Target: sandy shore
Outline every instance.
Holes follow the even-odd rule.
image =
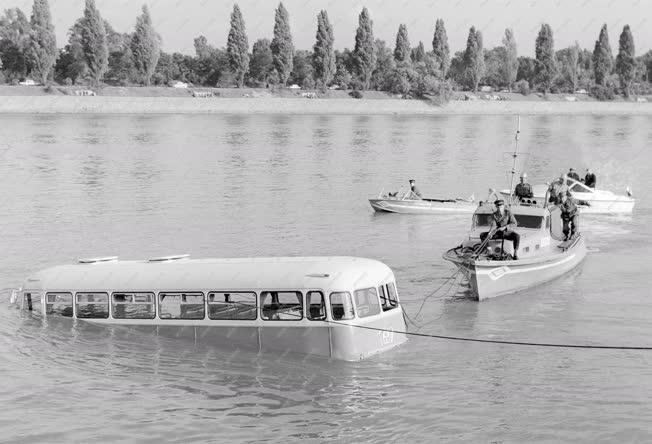
[[[452,101],[445,105],[437,106],[420,100],[384,99],[320,99],[264,97],[242,98],[142,97],[89,96],[0,96],[0,113],[106,113],[110,114],[185,113],[228,114],[232,113],[291,114],[368,114],[391,115],[491,114],[495,115],[512,114],[530,115],[545,114],[609,114],[613,115],[636,114],[652,114],[652,102],[645,103],[627,102],[600,102],[520,101],[489,101],[485,100],[463,101]]]

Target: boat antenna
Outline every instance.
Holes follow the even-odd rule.
[[[513,190],[514,182],[516,171],[516,160],[518,156],[518,146],[520,130],[520,115],[517,115],[517,128],[515,134],[515,147],[514,151],[512,155],[513,160],[511,172],[510,191],[510,206],[513,202]]]

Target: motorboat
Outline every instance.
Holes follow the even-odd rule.
[[[585,257],[587,252],[584,236],[580,232],[574,233],[567,239],[563,232],[563,226],[559,206],[549,205],[545,199],[533,198],[518,201],[514,199],[511,192],[516,174],[516,162],[518,155],[518,142],[520,131],[520,118],[519,116],[515,138],[516,144],[512,157],[511,182],[506,197],[507,207],[516,220],[516,227],[512,230],[520,235],[520,246],[516,256],[512,240],[494,239],[493,213],[497,210],[494,205],[481,203],[474,212],[472,219],[472,226],[468,236],[460,245],[445,252],[442,258],[453,263],[466,276],[475,298],[480,301],[490,298],[520,291],[552,280],[570,271],[580,264]],[[482,241],[482,233],[486,233],[486,237]]]
[[[456,214],[473,213],[477,206],[473,195],[467,199],[458,198],[442,199],[427,198],[421,199],[411,199],[404,197],[398,197],[396,193],[391,193],[385,194],[381,193],[377,198],[369,199],[370,206],[377,212],[381,212],[407,214]]]
[[[517,221],[517,227],[513,230],[520,235],[518,259],[514,259],[514,250],[511,240],[492,239],[489,235],[483,243],[479,234],[489,231],[495,209],[494,205],[480,205],[474,213],[470,235],[458,246],[449,250],[443,255],[444,259],[453,263],[467,278],[475,298],[480,301],[490,298],[520,291],[554,279],[570,271],[583,261],[587,251],[584,236],[579,232],[571,238],[565,241],[562,231],[561,212],[557,206],[512,205],[509,209]]]
[[[356,361],[390,349],[406,341],[406,325],[392,270],[387,265],[375,260],[351,257],[293,257],[214,259],[190,259],[186,254],[141,260],[118,260],[117,256],[82,259],[76,263],[52,267],[33,274],[12,294],[12,302],[31,312],[37,311],[46,318],[69,318],[98,325],[127,327],[151,334],[183,338],[215,346],[243,348],[280,354],[291,352],[318,355],[337,360]]]
[[[581,212],[585,214],[603,214],[632,213],[636,201],[632,196],[631,190],[627,187],[626,194],[617,194],[610,191],[591,188],[579,181],[566,177],[566,183],[572,196]],[[536,185],[532,187],[533,195],[533,199],[544,200],[548,189],[548,185]],[[510,195],[510,190],[502,190],[501,194],[506,197]]]

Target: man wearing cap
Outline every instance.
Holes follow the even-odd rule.
[[[596,184],[596,178],[595,174],[592,173],[588,167],[586,170],[586,174],[584,179],[584,183],[587,187],[594,188],[595,188]]]
[[[411,200],[422,200],[422,196],[415,184],[415,180],[411,179],[410,181],[409,179],[410,187],[410,191],[408,195],[407,194],[406,199]]]
[[[561,194],[561,203],[558,205],[561,211],[561,216],[563,223],[563,231],[565,238],[564,240],[568,240],[572,239],[574,235],[578,233],[579,229],[579,224],[578,209],[572,198],[570,198],[565,194]]]
[[[514,260],[518,260],[518,250],[520,242],[520,235],[513,230],[517,225],[516,220],[509,210],[505,208],[503,199],[497,199],[494,203],[496,210],[492,215],[492,221],[490,227],[490,231],[481,233],[480,236],[481,241],[484,242],[490,233],[494,233],[491,239],[503,239],[512,241],[514,249],[514,253],[513,256]]]
[[[563,194],[569,195],[570,193],[569,189],[565,182],[566,182],[566,177],[563,173],[557,181],[553,182],[550,186],[547,192],[548,196],[548,202],[555,204],[559,204],[561,202],[560,195]]]
[[[580,179],[579,175],[575,172],[574,168],[570,168],[568,174],[567,173],[568,178],[575,180],[579,182],[580,180]]]
[[[527,176],[524,171],[520,177],[520,183],[516,185],[514,193],[518,199],[528,199],[533,197],[532,187],[526,182]]]

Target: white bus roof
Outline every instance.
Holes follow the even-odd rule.
[[[219,290],[295,289],[320,288],[328,291],[349,290],[371,287],[394,279],[391,269],[380,261],[353,257],[277,257],[271,258],[182,259],[163,261],[121,261],[115,260],[73,264],[52,267],[41,271],[28,278],[23,288],[48,291],[178,291]]]

